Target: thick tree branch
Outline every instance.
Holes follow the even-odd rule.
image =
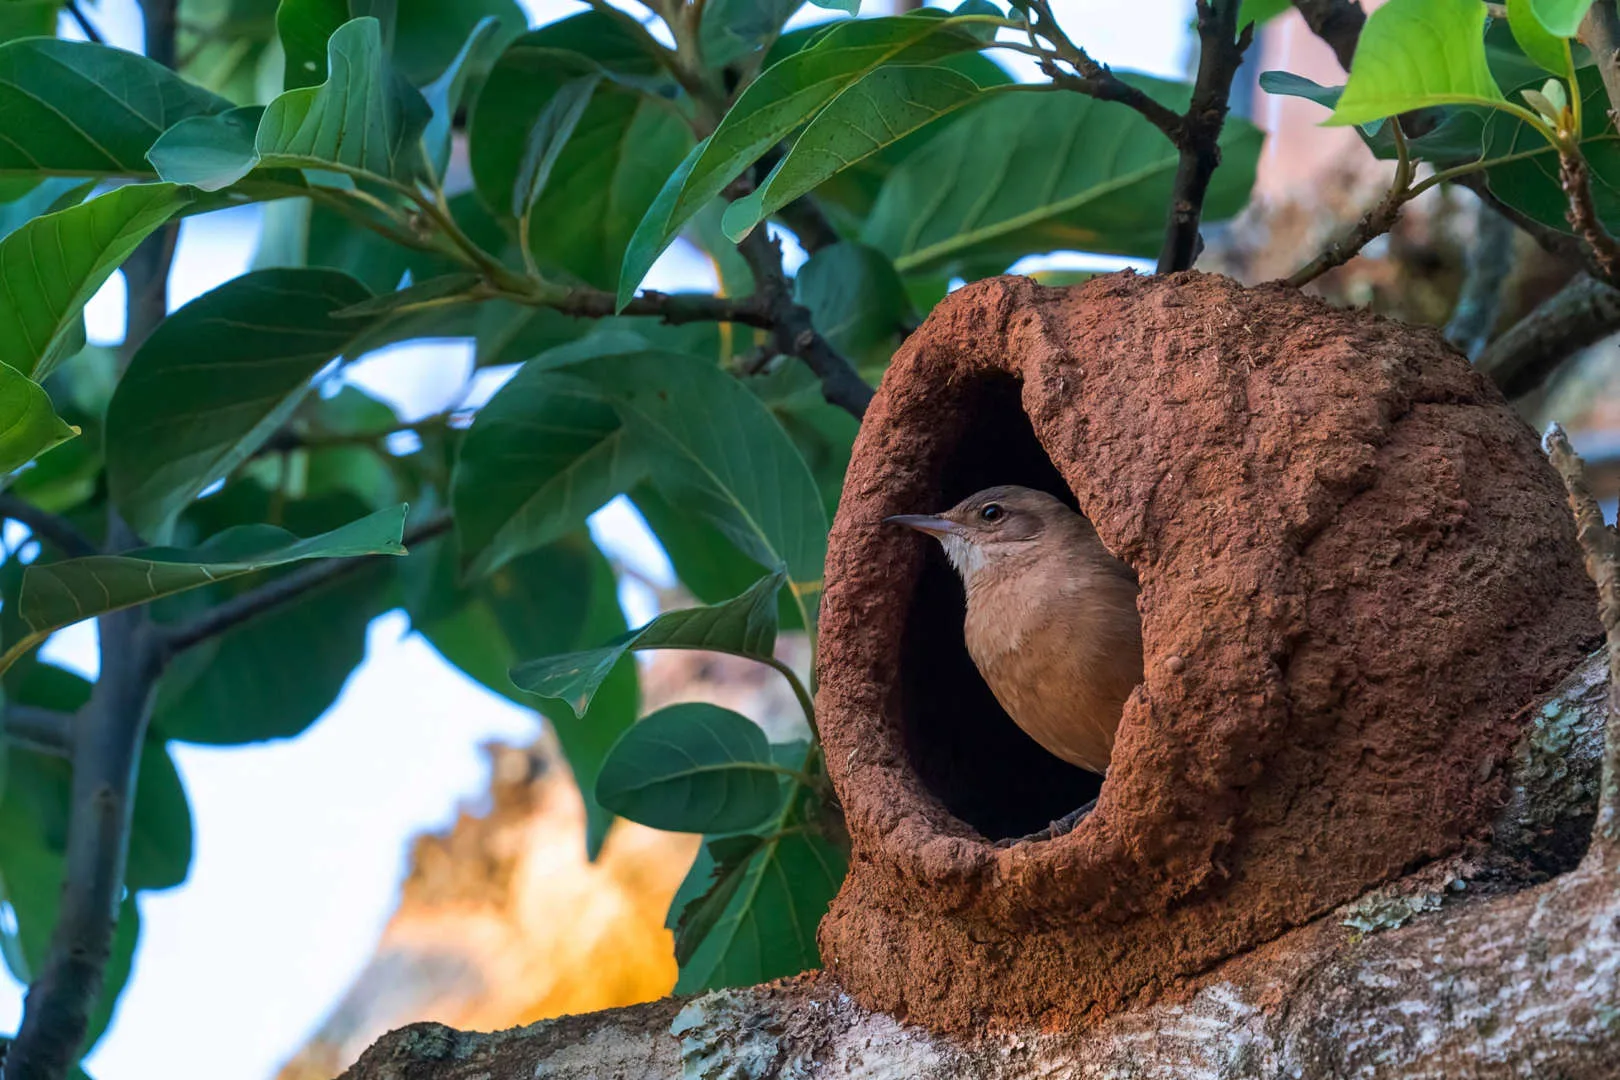
[[[1444,330],[1445,337],[1471,360],[1476,359],[1487,343],[1500,313],[1503,287],[1514,266],[1513,249],[1514,229],[1513,224],[1486,205],[1481,204],[1476,215],[1476,239],[1468,254],[1466,272],[1453,313]]]
[[[1597,0],[1588,11],[1578,30],[1578,39],[1588,47],[1596,64],[1610,103],[1609,114],[1612,123],[1620,127],[1616,109],[1620,107],[1620,14],[1613,0]]]
[[[1588,573],[1597,586],[1598,610],[1607,640],[1609,679],[1602,774],[1594,839],[1620,846],[1620,564],[1616,564],[1620,550],[1614,530],[1606,522],[1586,480],[1583,464],[1572,448],[1561,426],[1550,424],[1542,441],[1548,457],[1563,481],[1576,522],[1578,538]]]
[[[1581,273],[1510,328],[1480,354],[1475,365],[1494,380],[1508,398],[1517,398],[1541,386],[1571,355],[1620,329],[1620,290]]]
[[[170,627],[156,627],[159,653],[163,662],[183,651],[215,637],[364,568],[374,558],[388,558],[393,556],[373,556],[321,560],[281,576],[215,606],[189,622]],[[403,540],[405,547],[425,542],[449,531],[454,521],[449,513],[443,513],[427,519],[406,531]]]
[[[1357,0],[1294,0],[1293,6],[1297,9],[1310,30],[1333,50],[1338,61],[1345,70],[1349,70],[1359,37],[1366,21],[1366,14]]]
[[[70,757],[73,741],[73,716],[46,709],[9,702],[0,715],[0,737],[14,744],[33,751],[57,757]]]
[[[72,751],[73,776],[64,881],[47,959],[27,991],[22,1024],[5,1060],[5,1080],[61,1080],[77,1062],[110,957],[118,909],[123,893],[134,779],[147,724],[150,693],[157,674],[156,654],[141,610],[127,610],[101,617],[101,670],[90,701],[80,716]]]
[[[97,547],[70,522],[61,516],[42,510],[14,494],[0,494],[0,517],[17,521],[26,526],[34,536],[51,545],[69,557],[81,557],[98,553]]]
[[[774,347],[779,353],[800,358],[821,381],[824,398],[831,404],[842,408],[860,420],[873,396],[873,389],[863,381],[847,359],[837,353],[814,327],[808,310],[795,302],[782,266],[780,244],[762,227],[754,229],[737,248],[749,265],[755,280],[755,298],[763,311],[769,312]]]
[[[1232,81],[1253,38],[1253,23],[1237,33],[1238,3],[1198,0],[1196,10],[1201,53],[1192,98],[1177,142],[1179,157],[1165,237],[1158,259],[1157,272],[1166,273],[1191,268],[1202,245],[1199,231],[1204,201],[1211,178],[1221,159],[1219,140],[1227,113]]]

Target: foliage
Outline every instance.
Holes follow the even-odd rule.
[[[1022,3],[853,19],[854,0],[827,0],[820,24],[784,33],[798,2],[667,4],[667,39],[607,4],[531,31],[512,0],[184,0],[174,69],[103,44],[54,40],[55,2],[10,0],[0,31],[0,466],[11,471],[0,511],[32,530],[0,567],[5,714],[93,717],[97,731],[143,749],[127,844],[127,886],[105,992],[80,1040],[104,1025],[136,945],[138,891],[177,885],[190,861],[191,814],[166,749],[171,741],[234,745],[298,734],[324,712],[362,656],[366,621],[397,605],[450,664],[548,717],[587,798],[592,852],[615,814],[707,838],[671,913],[685,991],[789,975],[817,962],[813,927],[842,880],[848,848],[816,739],[773,747],[750,720],[706,704],[668,708],[639,721],[635,649],[694,648],[734,652],[773,666],[790,683],[814,734],[813,684],[774,656],[779,628],[814,635],[828,531],[866,387],[950,279],[995,274],[1027,254],[1071,248],[1147,255],[1156,250],[1183,147],[1142,109],[1187,110],[1191,87],[1120,72],[1122,98],[1012,81],[991,55],[1035,40]],[[0,951],[21,980],[49,966],[65,856],[79,835],[69,781],[88,749],[18,744],[0,727],[0,900]],[[147,274],[179,218],[261,202],[265,234],[253,268],[136,333],[118,352],[84,346],[83,306],[112,273]],[[394,341],[470,337],[481,365],[518,365],[486,406],[410,422],[343,381],[345,364]],[[712,606],[667,612],[631,633],[617,602],[615,570],[584,528],[593,511],[624,494],[642,511],[690,594]],[[150,639],[150,715],[112,715],[86,684],[37,659],[37,645],[62,625],[134,606],[136,620],[102,620],[105,655]],[[1246,203],[1262,135],[1233,117],[1204,211],[1230,217]],[[679,241],[713,260],[722,287],[713,295],[640,292],[658,255]],[[812,254],[793,276],[771,237],[787,230]]]

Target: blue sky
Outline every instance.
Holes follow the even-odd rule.
[[[142,936],[134,973],[110,1030],[86,1065],[99,1080],[266,1080],[307,1038],[368,957],[396,901],[409,837],[451,821],[459,801],[476,797],[485,787],[485,764],[477,746],[494,737],[523,743],[535,734],[537,717],[496,697],[443,663],[395,611],[371,624],[367,657],[324,718],[298,739],[235,749],[175,747],[193,809],[197,841],[190,877],[174,891],[142,894]],[[1103,62],[1162,75],[1180,75],[1191,0],[1056,0],[1054,7],[1068,31]],[[465,342],[428,342],[401,347],[353,365],[348,378],[393,402],[408,420],[452,405],[472,365]],[[174,307],[246,270],[258,242],[259,210],[249,207],[185,221],[171,288]],[[598,539],[653,581],[669,581],[668,563],[629,509],[611,504],[591,522]],[[85,4],[111,43],[138,50],[142,37],[133,0]],[[675,249],[657,267],[647,286],[668,289],[713,287],[710,271],[694,254]],[[60,634],[45,646],[52,660],[94,676],[94,625],[84,624]],[[122,283],[115,277],[87,312],[92,341],[115,342],[122,336]],[[0,1031],[16,1030],[23,990],[0,972]],[[521,0],[536,25],[583,10],[584,5],[560,0]],[[628,584],[622,597],[633,621],[650,615],[650,595]],[[1033,75],[1013,53],[996,54],[1015,74]],[[498,386],[499,373],[480,380],[480,397]],[[1057,257],[1045,265],[1075,265],[1076,259]]]

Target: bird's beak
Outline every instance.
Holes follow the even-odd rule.
[[[904,526],[937,537],[942,537],[960,532],[960,525],[947,518],[928,515],[897,515],[884,518],[884,523]]]

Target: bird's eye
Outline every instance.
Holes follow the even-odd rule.
[[[988,522],[995,522],[1000,520],[1005,516],[1005,512],[1001,504],[991,503],[983,507],[980,513],[981,520]]]

